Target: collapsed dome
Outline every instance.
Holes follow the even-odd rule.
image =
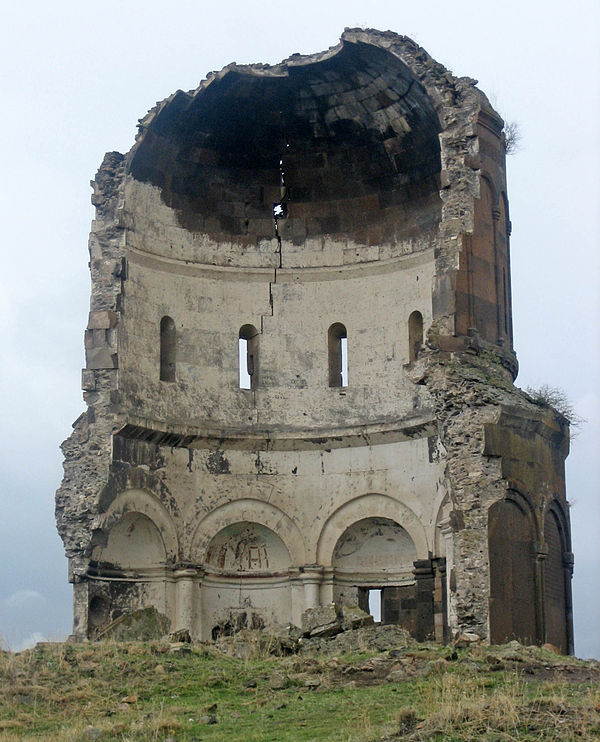
[[[439,119],[427,94],[410,69],[392,53],[374,45],[345,40],[328,55],[308,59],[298,58],[276,67],[230,67],[190,94],[179,91],[148,118],[130,158],[129,169],[134,179],[160,187],[163,201],[177,212],[180,224],[191,231],[207,233],[217,240],[247,244],[274,237],[274,217],[281,217],[278,233],[300,245],[307,237],[350,235],[356,242],[381,244],[420,235],[438,226],[440,218],[439,177],[440,168]]]

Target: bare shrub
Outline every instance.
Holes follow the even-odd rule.
[[[519,126],[516,122],[512,121],[513,122],[507,122],[504,127],[504,143],[505,153],[508,155],[514,154],[521,149],[521,145],[522,137]]]
[[[574,406],[567,395],[562,389],[545,384],[538,387],[527,387],[526,392],[533,403],[539,406],[553,409],[567,420],[571,427],[572,431],[577,431],[585,421],[585,420],[576,413]]]

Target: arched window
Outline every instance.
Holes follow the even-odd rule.
[[[255,389],[257,385],[258,375],[258,340],[259,334],[257,329],[251,325],[245,325],[240,328],[238,342],[239,387],[242,389]]]
[[[176,370],[176,332],[174,320],[170,316],[165,316],[161,319],[160,326],[160,380],[168,382],[174,382]]]
[[[345,326],[340,323],[334,323],[329,327],[328,334],[329,381],[329,387],[346,387],[348,384],[348,365],[347,342],[347,332]]]
[[[420,312],[416,311],[411,313],[408,321],[409,341],[409,362],[414,362],[417,358],[421,347],[423,343],[423,318]]]

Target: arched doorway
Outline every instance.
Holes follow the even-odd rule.
[[[417,619],[415,588],[414,563],[417,557],[417,552],[412,538],[404,528],[391,519],[373,517],[360,520],[349,526],[338,539],[333,552],[332,565],[334,572],[334,599],[337,603],[360,606],[363,610],[370,612],[369,599],[374,591],[380,592],[380,617],[382,622],[401,624],[414,633]]]
[[[252,522],[238,522],[225,527],[215,535],[208,545],[204,566],[205,574],[202,585],[203,628],[207,638],[233,633],[242,628],[258,628],[275,623],[288,623],[291,619],[291,601],[289,572],[291,561],[289,550],[279,536],[265,526]]]

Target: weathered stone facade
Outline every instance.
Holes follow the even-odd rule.
[[[94,636],[120,615],[150,606],[199,640],[246,625],[301,624],[304,610],[331,603],[365,606],[371,589],[381,589],[383,621],[405,625],[416,637],[443,640],[468,629],[491,641],[515,638],[572,649],[570,579],[572,560],[564,479],[569,423],[552,409],[538,406],[512,383],[518,369],[512,341],[508,203],[506,195],[503,124],[473,80],[454,77],[406,36],[347,29],[339,45],[312,57],[295,56],[275,67],[230,65],[188,93],[178,91],[142,118],[136,143],[129,154],[107,153],[93,184],[96,213],[89,244],[92,291],[82,384],[87,408],[63,446],[65,475],[55,502],[74,587],[74,636]]]

